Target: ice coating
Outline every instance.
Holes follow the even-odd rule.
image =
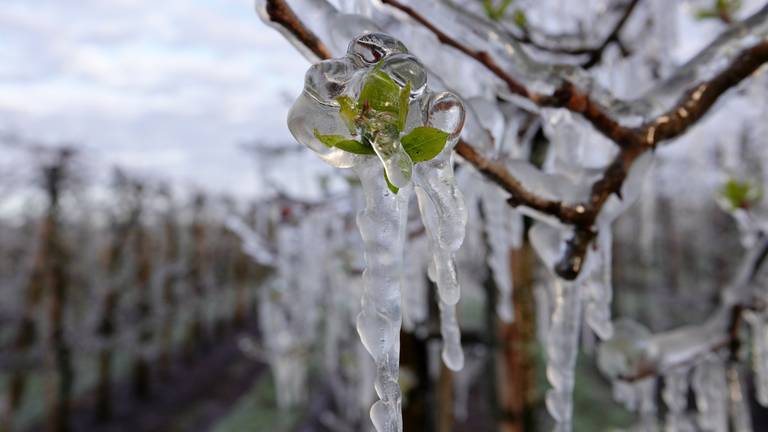
[[[688,378],[689,370],[685,367],[681,367],[670,371],[664,375],[664,387],[662,392],[662,396],[668,410],[665,430],[671,432],[692,432],[695,430],[693,426],[685,415],[685,411],[687,407],[689,384]]]
[[[353,169],[360,179],[365,197],[365,208],[358,214],[357,223],[363,240],[366,266],[363,276],[363,293],[357,329],[364,346],[373,358],[376,367],[375,388],[378,399],[369,411],[377,432],[402,432],[401,399],[399,384],[399,334],[402,323],[401,288],[405,275],[404,254],[409,199],[415,189],[432,256],[429,273],[438,288],[444,363],[453,370],[462,369],[464,360],[456,311],[460,290],[454,256],[464,240],[467,212],[462,195],[455,184],[452,152],[464,124],[465,115],[462,102],[453,93],[429,91],[425,69],[400,41],[381,33],[365,33],[350,41],[345,57],[322,61],[312,66],[306,74],[304,90],[289,112],[288,126],[295,139],[315,152],[331,166]]]
[[[729,411],[733,430],[741,432],[751,432],[753,429],[751,412],[748,400],[744,390],[744,385],[738,365],[731,365],[728,369],[727,375],[728,387],[727,395],[729,398]]]
[[[569,432],[572,426],[571,422],[573,411],[572,393],[575,381],[575,368],[578,351],[578,343],[581,320],[581,304],[579,296],[579,285],[561,280],[555,278],[553,287],[555,307],[551,320],[551,326],[546,345],[547,361],[547,377],[552,387],[548,392],[546,398],[546,405],[549,412],[556,422],[555,430],[559,432]]]
[[[612,338],[602,343],[598,350],[598,366],[602,373],[610,379],[616,379],[622,377],[629,377],[638,375],[651,364],[655,356],[650,343],[651,333],[647,328],[636,322],[626,319],[621,319],[614,324],[614,333]]]
[[[755,377],[756,399],[763,406],[768,406],[768,321],[765,312],[746,314],[747,321],[750,325],[752,335],[752,366]]]
[[[727,388],[725,364],[717,355],[710,355],[694,369],[691,385],[694,392],[700,427],[703,430],[715,432],[728,432],[727,399],[723,389]]]
[[[613,333],[613,328],[611,320],[612,284],[612,231],[607,227],[598,233],[596,257],[593,257],[598,264],[590,271],[585,283],[586,288],[587,304],[585,310],[585,321],[602,340],[609,339]]]
[[[393,194],[381,183],[381,167],[371,161],[367,164],[355,167],[366,196],[366,207],[358,215],[357,222],[364,244],[366,268],[363,274],[364,291],[361,303],[361,311],[357,319],[357,328],[362,342],[375,361],[376,368],[375,389],[379,399],[371,409],[371,418],[378,432],[394,432],[402,430],[401,397],[398,383],[399,373],[399,335],[401,324],[401,306],[400,279],[405,239],[405,226],[410,188],[401,189],[398,194]]]
[[[485,218],[485,232],[489,250],[487,256],[488,265],[491,270],[498,293],[497,314],[504,322],[510,322],[514,319],[513,296],[513,285],[510,267],[510,250],[514,247],[519,247],[518,240],[516,236],[518,224],[522,222],[521,217],[506,203],[504,193],[501,189],[485,186],[480,194]]]
[[[613,381],[613,396],[616,401],[622,403],[627,410],[640,413],[641,423],[637,429],[642,431],[653,432],[658,430],[658,423],[656,419],[657,408],[656,403],[656,381],[655,377],[651,377],[632,382],[628,382],[620,380]]]

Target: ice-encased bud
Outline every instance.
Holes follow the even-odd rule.
[[[449,136],[441,153],[449,155],[464,124],[464,108],[457,96],[447,92],[433,93],[428,90],[426,70],[416,57],[410,54],[401,42],[386,34],[373,32],[360,35],[352,40],[344,58],[324,60],[310,67],[305,77],[304,90],[289,112],[288,127],[297,140],[319,154],[323,160],[335,167],[350,168],[375,155],[379,158],[391,185],[401,189],[411,181],[414,163],[400,141],[417,127],[432,127],[447,132]]]
[[[400,41],[389,35],[384,33],[369,33],[357,37],[350,42],[347,51],[348,56],[361,63],[365,66],[370,66],[374,65],[387,56],[400,53],[407,53],[408,51],[404,44]]]
[[[368,124],[368,131],[364,136],[371,144],[376,154],[382,162],[388,178],[393,185],[399,188],[407,185],[411,178],[413,167],[413,163],[408,155],[403,148],[399,141],[399,132],[395,124],[397,121],[391,113],[387,112],[382,112],[373,115]]]
[[[427,80],[427,74],[423,66],[415,56],[405,53],[400,54],[394,54],[385,58],[381,63],[380,70],[388,74],[400,87],[405,87],[410,81],[410,97],[416,97],[422,94],[426,86]]]
[[[653,347],[649,342],[652,333],[646,327],[632,320],[624,319],[614,323],[614,333],[612,338],[601,344],[598,350],[598,366],[602,373],[612,379],[623,377],[631,377],[640,375],[653,363],[656,356]]]

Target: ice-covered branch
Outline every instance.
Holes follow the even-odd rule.
[[[286,37],[297,49],[303,53],[311,52],[319,59],[327,59],[331,57],[330,51],[316,35],[302,23],[287,3],[282,0],[276,1],[266,1],[263,9],[257,10],[263,19],[270,21],[276,24],[275,28],[286,36]]]
[[[526,98],[540,106],[563,108],[582,115],[596,129],[622,147],[644,142],[650,146],[679,135],[703,116],[720,96],[746,78],[768,60],[768,36],[765,28],[768,21],[768,6],[716,40],[673,76],[688,75],[682,73],[698,69],[711,69],[720,64],[722,59],[715,55],[724,46],[729,46],[736,40],[756,40],[753,45],[743,50],[712,79],[696,83],[694,87],[688,88],[677,104],[666,112],[645,123],[643,127],[633,128],[620,124],[620,113],[606,107],[613,96],[607,95],[604,102],[590,94],[590,89],[579,88],[567,75],[583,76],[585,72],[563,67],[561,83],[552,94],[535,92],[503,68],[500,62],[487,51],[470,47],[439,28],[415,9],[397,0],[381,0],[386,4],[401,11],[433,33],[440,42],[459,51],[480,63],[505,83],[512,94]],[[624,23],[630,16],[634,6],[630,5],[626,14],[606,40],[606,45],[616,38]],[[635,102],[640,106],[649,105],[648,100],[655,95],[650,94]],[[655,134],[661,126],[668,134]],[[678,90],[689,83],[674,86]],[[692,81],[698,81],[697,77],[693,74]],[[669,85],[664,85],[665,90],[670,91]],[[663,84],[671,84],[672,79]],[[556,65],[549,68],[557,69]]]
[[[525,188],[522,182],[513,175],[502,165],[486,158],[470,143],[462,139],[455,147],[456,152],[486,177],[496,183],[511,194],[510,204],[514,206],[526,206],[546,214],[553,215],[565,223],[574,224],[586,223],[584,206],[569,206],[557,200],[550,200],[540,196]],[[291,40],[307,44],[301,50],[309,49],[316,56],[321,59],[330,59],[330,51],[293,12],[288,4],[283,0],[268,0],[264,9],[267,14],[268,20],[292,35]]]
[[[544,79],[551,73],[560,72],[554,91],[547,94],[532,90],[509,71],[487,50],[473,48],[439,28],[412,7],[397,0],[381,0],[385,4],[401,11],[434,34],[440,42],[476,60],[503,82],[511,93],[528,100],[541,107],[565,108],[584,117],[594,128],[617,144],[622,149],[593,185],[587,203],[567,203],[539,196],[528,189],[504,167],[489,161],[465,140],[456,146],[456,151],[488,178],[497,183],[511,194],[510,205],[529,207],[544,214],[551,215],[576,228],[556,269],[557,273],[565,279],[573,279],[578,275],[590,242],[595,238],[596,223],[608,199],[615,194],[620,198],[622,187],[635,161],[659,143],[679,136],[702,118],[723,94],[751,75],[768,60],[768,6],[743,22],[737,24],[654,89],[639,99],[632,101],[616,101],[608,93],[584,87],[584,71],[578,68],[543,65]],[[298,45],[303,44],[302,51],[310,50],[318,58],[330,58],[330,51],[296,16],[284,0],[268,0],[262,12]],[[627,106],[632,113],[650,119],[638,127],[626,126],[621,121],[627,117]],[[625,14],[606,39],[606,44],[615,39],[634,8],[631,2]],[[681,93],[680,88],[687,88],[682,97],[665,109],[658,109],[674,92]],[[734,44],[745,47],[735,50]],[[516,61],[531,61],[523,58]]]
[[[511,198],[507,200],[512,207],[525,206],[543,213],[555,216],[564,223],[579,224],[585,222],[586,208],[580,205],[570,206],[558,200],[554,200],[542,197],[529,190],[500,163],[489,160],[481,154],[470,144],[462,140],[455,146],[455,151],[487,178],[495,183],[511,194]]]
[[[686,326],[654,335],[639,331],[635,327],[640,325],[617,325],[617,332],[615,337],[601,346],[599,361],[601,369],[608,375],[626,381],[635,382],[649,377],[662,375],[670,370],[681,366],[693,364],[708,354],[728,347],[735,351],[739,343],[740,326],[743,321],[742,314],[746,311],[756,307],[753,292],[753,285],[768,255],[768,239],[763,233],[758,241],[746,254],[737,272],[721,295],[721,303],[710,319],[701,325]]]
[[[600,43],[592,42],[591,46],[581,41],[575,41],[575,35],[569,34],[559,34],[553,35],[532,27],[530,23],[520,26],[520,31],[516,32],[505,29],[508,36],[518,42],[536,49],[540,51],[571,56],[587,57],[581,64],[582,68],[588,69],[599,63],[608,47],[613,43],[618,44],[623,52],[627,51],[619,39],[620,33],[635,10],[639,0],[630,0],[615,23]],[[449,0],[443,0],[458,10],[460,8]],[[462,8],[461,13],[469,13]]]

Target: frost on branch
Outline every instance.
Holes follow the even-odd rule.
[[[716,353],[706,357],[700,364],[695,367],[691,384],[694,391],[699,423],[701,429],[716,432],[728,432],[728,417],[727,398],[724,391],[727,387],[725,366],[722,359]]]
[[[462,368],[464,362],[455,310],[460,294],[454,255],[463,242],[467,215],[463,199],[454,182],[452,151],[464,123],[464,108],[457,96],[447,92],[434,93],[427,88],[427,73],[421,64],[400,41],[382,33],[366,33],[352,40],[344,57],[322,61],[312,66],[306,74],[304,90],[289,112],[288,125],[295,138],[315,152],[330,165],[341,168],[353,168],[360,179],[365,196],[365,208],[358,215],[357,222],[364,244],[366,267],[363,277],[364,291],[357,327],[362,341],[376,363],[375,389],[379,399],[371,409],[371,419],[378,432],[393,432],[402,430],[400,389],[398,385],[399,367],[399,334],[402,321],[401,301],[401,282],[404,272],[403,260],[409,199],[415,189],[432,256],[429,266],[428,276],[437,283],[444,345],[442,355],[445,365],[455,370]]]

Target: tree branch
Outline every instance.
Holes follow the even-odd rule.
[[[620,44],[619,35],[635,9],[640,0],[630,0],[629,4],[625,7],[624,11],[601,44],[596,46],[575,46],[571,47],[559,46],[539,42],[533,36],[529,28],[523,27],[523,35],[517,35],[510,31],[505,31],[508,36],[519,42],[533,47],[542,51],[558,54],[563,54],[571,56],[584,56],[588,55],[588,57],[581,65],[582,68],[589,69],[599,63],[606,49],[612,43]],[[626,51],[622,45],[622,52]]]
[[[331,52],[309,28],[305,26],[287,3],[283,0],[272,1],[268,0],[266,3],[266,11],[267,15],[271,21],[281,26],[309,49],[321,59],[327,59],[331,58]]]
[[[632,382],[663,374],[667,371],[676,367],[693,363],[701,356],[724,349],[729,349],[732,356],[736,354],[741,342],[739,336],[741,324],[744,322],[742,314],[746,311],[759,309],[764,306],[756,305],[755,299],[743,299],[733,304],[728,303],[728,293],[720,294],[724,301],[719,310],[727,312],[721,319],[717,317],[718,313],[713,314],[715,320],[720,319],[721,333],[715,331],[706,323],[696,327],[687,326],[651,336],[654,342],[647,344],[655,348],[662,346],[677,352],[658,352],[658,358],[653,362],[642,365],[636,373],[631,375],[619,376],[622,380]],[[768,256],[768,239],[765,234],[761,234],[756,245],[748,251],[737,274],[733,277],[726,289],[730,291],[742,289],[747,285],[754,283]],[[699,346],[692,347],[688,344],[698,336],[705,338]],[[652,357],[649,352],[646,357]]]
[[[578,276],[590,243],[596,236],[594,225],[602,208],[613,193],[621,198],[620,190],[634,162],[649,149],[655,148],[658,143],[677,137],[702,118],[724,93],[748,77],[768,60],[768,40],[764,39],[741,53],[724,69],[713,78],[697,84],[689,90],[672,109],[650,120],[637,129],[624,126],[585,92],[566,80],[550,95],[533,92],[506,72],[487,52],[468,47],[439,29],[414,9],[395,0],[380,0],[385,4],[400,10],[433,33],[439,41],[476,60],[504,82],[512,93],[528,99],[542,107],[564,108],[581,115],[598,131],[616,143],[622,149],[600,178],[592,186],[588,203],[570,205],[540,197],[529,191],[501,165],[487,160],[468,143],[461,140],[455,150],[484,175],[512,194],[509,203],[514,206],[522,205],[557,217],[560,221],[574,226],[575,232],[555,270],[563,278],[571,280]],[[330,58],[330,52],[322,43],[296,16],[284,0],[267,0],[267,8],[271,21],[281,25],[321,58]],[[637,4],[637,0],[633,0],[603,45],[615,40]]]
[[[526,189],[502,164],[488,160],[483,156],[471,145],[462,139],[457,144],[454,150],[488,179],[495,183],[511,194],[508,203],[514,207],[522,205],[530,208],[556,217],[563,222],[576,225],[587,222],[586,208],[582,205],[570,206],[556,200],[552,200],[541,197]]]
[[[511,194],[510,204],[514,206],[522,205],[556,217],[565,223],[574,224],[584,223],[585,206],[569,206],[557,201],[550,200],[540,197],[529,191],[502,165],[488,160],[483,156],[468,142],[461,140],[455,147],[456,152],[471,164],[482,174],[487,178],[496,183]],[[271,21],[280,25],[296,37],[322,59],[331,59],[330,51],[301,21],[295,14],[285,0],[267,0],[267,12]]]

